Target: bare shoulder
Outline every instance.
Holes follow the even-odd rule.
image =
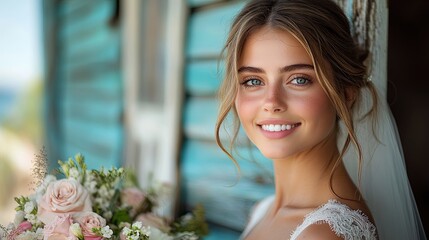
[[[299,240],[343,240],[343,238],[336,235],[334,231],[331,228],[328,223],[322,223],[320,224],[313,224],[307,227],[296,239]]]

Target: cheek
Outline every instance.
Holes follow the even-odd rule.
[[[257,104],[254,98],[247,97],[239,93],[238,93],[236,98],[235,101],[235,107],[240,121],[244,121],[249,118],[251,118],[256,111]]]
[[[307,120],[314,121],[319,125],[324,125],[324,127],[330,128],[335,125],[336,112],[332,104],[328,98],[323,91],[306,97],[300,98],[294,106],[296,107],[296,110],[302,113],[302,117],[306,118]]]

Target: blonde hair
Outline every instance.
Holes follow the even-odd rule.
[[[235,18],[231,27],[222,55],[225,61],[225,76],[218,93],[220,101],[220,105],[216,128],[216,141],[219,146],[234,162],[238,166],[237,162],[231,152],[235,143],[240,125],[234,103],[238,88],[237,71],[237,65],[242,53],[246,39],[259,28],[266,27],[287,31],[293,35],[304,47],[312,59],[317,77],[322,87],[336,110],[337,118],[344,122],[347,137],[331,173],[331,177],[351,143],[356,147],[359,164],[359,180],[361,171],[362,155],[361,147],[356,137],[352,115],[352,107],[347,106],[350,101],[354,103],[359,96],[359,88],[368,87],[373,97],[373,105],[368,115],[375,111],[377,97],[373,84],[367,80],[367,71],[364,61],[367,56],[366,52],[360,50],[352,37],[348,20],[340,7],[330,0],[256,0],[248,3]],[[221,143],[220,130],[230,112],[234,115],[234,128],[228,149]]]

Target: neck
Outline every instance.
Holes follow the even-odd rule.
[[[331,136],[310,150],[303,152],[286,159],[279,159],[273,160],[275,183],[276,199],[273,208],[278,209],[286,207],[294,207],[298,208],[313,207],[319,206],[330,199],[335,198],[335,194],[331,190],[331,177],[334,165],[339,155],[336,143],[336,138]],[[341,162],[338,168],[340,172],[346,172]],[[335,170],[333,178],[337,175],[337,169]]]

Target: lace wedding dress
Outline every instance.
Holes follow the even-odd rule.
[[[335,234],[347,240],[363,239],[368,240],[376,240],[377,238],[375,226],[369,220],[361,211],[352,209],[336,200],[329,200],[327,203],[305,216],[303,222],[294,230],[289,239],[294,240],[308,227],[313,224],[327,223]],[[261,219],[264,216],[274,199],[274,195],[265,199],[257,205],[251,217],[248,225],[242,235],[241,239],[245,238]]]

